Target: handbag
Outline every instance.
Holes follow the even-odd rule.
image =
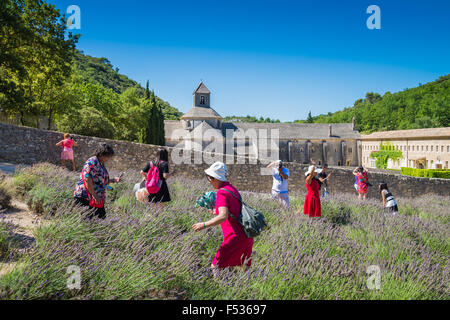
[[[265,218],[262,213],[255,209],[249,206],[244,202],[242,200],[240,193],[239,194],[239,198],[233,193],[229,190],[223,188],[219,190],[224,190],[231,194],[235,198],[239,200],[241,204],[241,211],[237,219],[230,211],[230,215],[242,226],[244,232],[248,238],[253,238],[259,235],[267,225]]]
[[[85,182],[83,171],[82,171],[81,175],[84,186],[89,199],[89,205],[90,207],[101,208],[104,206],[104,199],[99,203],[96,202],[95,198],[91,196],[88,190],[87,186]]]
[[[133,190],[133,192],[139,191],[138,190],[146,187],[145,184],[146,186],[146,182],[147,181],[143,180],[142,181],[135,184]]]
[[[138,201],[142,203],[147,203],[149,200],[148,195],[149,197],[149,194],[146,187],[144,187],[139,189],[135,192],[135,196]]]

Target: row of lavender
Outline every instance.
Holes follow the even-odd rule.
[[[210,212],[194,206],[195,200],[210,187],[206,182],[177,178],[169,182],[173,201],[164,208],[137,203],[131,190],[138,177],[137,173],[127,172],[123,182],[107,195],[107,220],[91,221],[84,219],[85,212],[70,205],[76,174],[49,164],[40,164],[30,168],[23,168],[15,175],[11,187],[16,195],[23,198],[33,210],[46,216],[49,221],[36,231],[36,244],[24,255],[10,254],[9,259],[18,263],[16,269],[0,278],[0,299],[142,299],[165,298],[202,299],[448,299],[449,293],[449,197],[434,198],[398,199],[400,214],[396,216],[382,214],[380,201],[370,200],[362,202],[348,195],[335,194],[322,202],[322,219],[312,219],[301,215],[304,194],[291,194],[291,200],[294,210],[286,211],[264,194],[243,193],[247,203],[262,210],[271,227],[255,240],[252,266],[249,270],[223,271],[215,281],[209,270],[210,262],[222,240],[219,227],[196,233],[191,231],[191,224],[209,218]],[[73,289],[68,286],[68,266],[74,266],[80,270],[80,287]],[[369,270],[379,270],[375,274]]]

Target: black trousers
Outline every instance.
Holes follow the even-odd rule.
[[[84,199],[75,197],[74,200],[74,204],[76,205],[80,205],[85,207],[89,207],[91,208],[92,212],[92,213],[87,216],[90,219],[95,216],[96,216],[101,219],[104,219],[106,216],[106,212],[104,206],[102,208],[98,208],[92,207],[89,206],[89,200]]]

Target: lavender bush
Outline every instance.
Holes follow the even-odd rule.
[[[48,222],[36,230],[36,243],[31,251],[21,257],[20,267],[0,278],[0,298],[7,299],[263,299],[449,299],[449,266],[449,197],[404,199],[397,196],[400,212],[396,217],[382,213],[380,200],[357,201],[356,196],[340,194],[333,195],[322,202],[322,217],[313,219],[302,215],[304,194],[292,192],[292,210],[284,210],[266,194],[241,192],[247,203],[263,211],[270,227],[255,239],[252,267],[246,271],[239,269],[222,271],[217,279],[213,278],[209,269],[211,261],[222,240],[220,226],[197,233],[191,231],[191,224],[209,219],[211,215],[207,210],[194,207],[195,200],[211,187],[207,182],[173,178],[168,181],[173,201],[165,207],[138,203],[132,191],[133,186],[140,178],[137,172],[126,172],[123,183],[116,185],[106,198],[107,218],[103,220],[86,220],[86,210],[71,205],[72,192],[78,175],[48,164],[40,164],[19,171],[14,178],[16,188],[31,207],[50,218]],[[67,289],[67,267],[77,265],[81,271],[81,289]],[[367,266],[380,266],[381,289],[368,289]]]

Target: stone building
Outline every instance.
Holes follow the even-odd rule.
[[[360,164],[361,156],[360,134],[355,128],[355,123],[333,124],[287,123],[255,123],[233,122],[222,122],[222,118],[211,106],[210,99],[211,93],[205,85],[201,82],[193,93],[193,107],[186,114],[182,116],[180,121],[170,120],[165,121],[166,145],[188,149],[198,148],[204,151],[213,151],[219,153],[235,154],[263,159],[264,158],[273,157],[273,153],[277,154],[276,158],[291,162],[308,163],[312,160],[319,165],[326,163],[331,166],[356,166]]]
[[[368,135],[361,135],[362,149],[362,164],[368,167],[375,167],[375,163],[376,159],[370,157],[371,153],[379,150],[381,143],[389,142],[395,149],[402,151],[402,158],[396,161],[388,159],[388,168],[395,169],[399,169],[402,167],[423,168],[444,168],[449,169],[450,157],[450,127],[435,128],[376,132]]]

